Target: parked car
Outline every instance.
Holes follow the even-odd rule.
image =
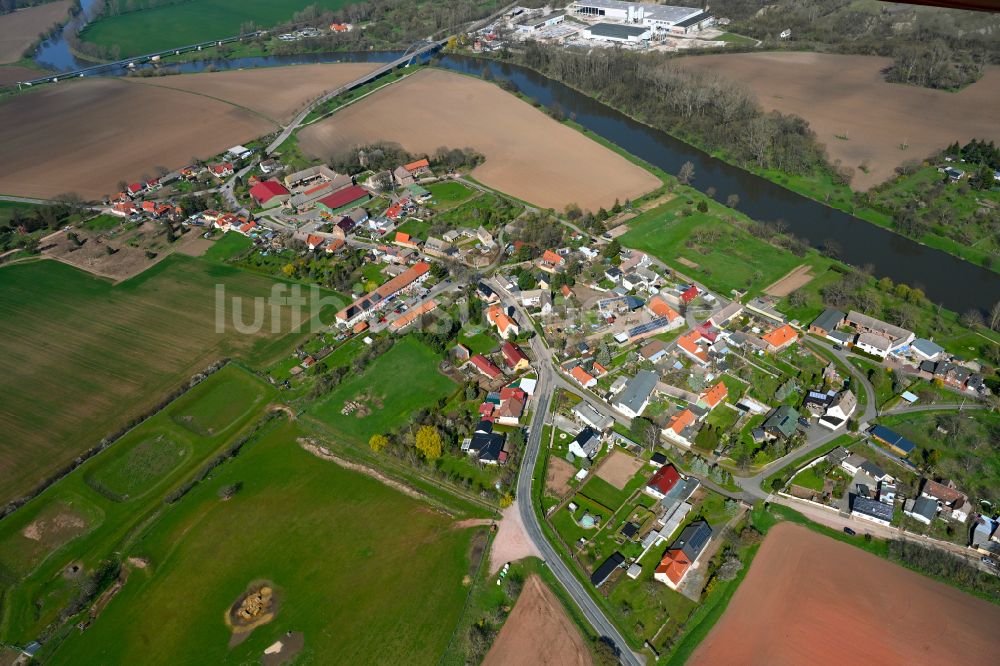
[[[856,533],[852,528],[848,527],[844,527],[843,530],[844,533],[850,535],[850,536],[854,536],[857,534]]]
[[[995,567],[1000,567],[1000,562],[988,556],[982,557],[982,562],[990,566]]]
[[[833,345],[833,349],[837,351],[842,351],[843,349],[843,347],[841,345],[837,344],[835,345]]]

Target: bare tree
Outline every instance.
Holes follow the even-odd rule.
[[[989,325],[992,330],[1000,330],[1000,301],[998,301],[993,307],[990,312]]]
[[[695,171],[693,163],[687,160],[681,167],[678,173],[678,181],[685,185],[689,185],[695,176]]]

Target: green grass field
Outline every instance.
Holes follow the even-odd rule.
[[[83,222],[80,226],[88,230],[98,232],[106,231],[120,226],[123,222],[123,218],[107,214],[102,214]]]
[[[195,387],[165,410],[158,413],[48,489],[0,523],[0,596],[5,600],[0,609],[0,642],[23,645],[35,638],[78,593],[78,582],[63,574],[72,563],[79,565],[85,577],[91,575],[100,562],[126,546],[131,534],[163,509],[163,497],[198,471],[225,446],[240,435],[262,413],[264,399],[208,437],[197,436],[170,418],[170,408],[199,406],[203,400],[213,404],[213,396],[252,383],[263,398],[274,395],[274,390],[239,367],[230,364]]]
[[[358,441],[367,442],[371,435],[390,431],[408,422],[412,413],[418,409],[428,407],[451,393],[455,388],[454,381],[436,371],[440,359],[433,351],[410,335],[400,340],[386,353],[376,359],[362,375],[347,380],[309,411],[312,415],[337,433]],[[359,410],[346,416],[340,412],[348,401],[362,402],[370,412],[363,416]]]
[[[126,553],[148,559],[150,567],[132,571],[128,583],[85,633],[70,631],[50,663],[138,663],[149,664],[258,662],[265,648],[291,631],[304,633],[304,647],[295,663],[434,663],[442,654],[458,621],[468,592],[461,580],[470,571],[469,552],[473,530],[449,529],[449,518],[372,479],[315,458],[294,443],[300,433],[296,425],[281,421],[161,516]],[[244,641],[230,648],[230,633],[223,621],[227,609],[253,581],[269,580],[277,591],[278,610],[273,621],[255,629]],[[227,502],[218,498],[219,487],[241,482],[244,488]]]
[[[617,510],[628,496],[628,493],[613,486],[602,478],[596,476],[592,476],[581,488],[580,493],[606,507]]]
[[[116,285],[55,261],[42,261],[0,268],[0,378],[0,420],[5,426],[0,442],[0,503],[20,495],[152,407],[191,377],[222,357],[232,357],[263,366],[285,355],[304,334],[289,331],[290,315],[283,313],[283,333],[271,334],[271,308],[266,308],[263,331],[253,334],[237,333],[230,319],[223,333],[216,333],[216,285],[224,285],[228,297],[267,297],[274,282],[268,277],[175,254],[132,279]],[[243,313],[244,321],[252,321],[252,312]]]
[[[798,473],[791,481],[792,484],[818,492],[822,491],[824,484],[824,479],[816,474],[815,468],[810,467]]]
[[[211,247],[206,250],[202,257],[207,260],[219,262],[224,262],[247,251],[253,246],[253,242],[247,237],[235,232],[227,232],[220,238],[214,241]]]
[[[433,194],[432,207],[440,210],[450,208],[465,201],[474,195],[474,191],[469,188],[460,182],[450,181],[433,183],[426,188]]]
[[[293,14],[313,4],[325,9],[337,10],[347,4],[351,0],[201,0],[197,2],[183,2],[100,18],[87,27],[81,34],[81,40],[107,46],[119,45],[121,57],[144,54],[180,46],[238,35],[242,25],[250,21],[261,27],[269,27],[290,19]],[[143,7],[143,2],[136,3],[132,0],[115,0],[120,8],[125,9],[127,4]]]

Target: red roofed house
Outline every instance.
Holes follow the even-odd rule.
[[[728,389],[726,385],[723,381],[719,381],[717,384],[700,395],[698,402],[698,406],[712,410],[724,400],[728,395]]]
[[[329,254],[335,253],[341,249],[346,245],[345,240],[337,238],[330,241],[325,247],[325,252]]]
[[[595,376],[599,377],[607,374],[608,370],[602,365],[595,361],[592,365],[592,371]]]
[[[529,360],[519,347],[514,343],[507,341],[500,347],[507,366],[515,371],[526,370],[529,366]]]
[[[697,298],[700,293],[697,286],[693,285],[681,294],[681,300],[686,304],[690,303]]]
[[[560,269],[565,263],[565,259],[557,253],[551,250],[545,250],[542,256],[539,260],[538,267],[543,270],[548,272],[553,273]]]
[[[690,449],[693,444],[693,438],[697,431],[689,428],[695,424],[696,420],[694,413],[689,409],[685,409],[672,417],[665,428],[663,428],[662,433],[665,437],[673,442]]]
[[[341,325],[351,325],[361,318],[366,318],[373,312],[382,309],[388,301],[389,297],[422,282],[429,272],[430,264],[423,262],[418,262],[397,276],[392,278],[372,292],[361,297],[337,313],[336,318]]]
[[[786,324],[773,330],[761,338],[768,343],[770,353],[776,353],[792,344],[798,339],[797,333],[790,325]]]
[[[257,223],[253,221],[249,221],[241,225],[238,230],[242,235],[248,236],[251,231],[257,227]]]
[[[516,322],[504,312],[503,308],[497,305],[494,305],[487,309],[487,318],[489,323],[497,327],[498,332],[502,339],[506,340],[512,336],[516,337],[519,333],[519,328]]]
[[[249,193],[259,207],[270,208],[277,205],[281,205],[288,201],[291,195],[289,190],[276,180],[267,180],[258,183],[249,189]]]
[[[663,498],[674,486],[681,478],[677,470],[671,463],[658,469],[651,478],[645,487],[645,492],[658,500]]]
[[[402,205],[397,202],[390,206],[385,212],[385,217],[391,220],[395,220],[404,214],[404,209]]]
[[[316,203],[316,207],[331,215],[369,200],[370,196],[369,192],[362,187],[355,185],[343,189],[321,199]]]
[[[428,159],[425,158],[403,165],[404,170],[405,169],[413,175],[419,175],[430,171]]]
[[[573,293],[569,286],[564,284],[561,288],[561,293],[565,298],[569,298],[573,296]]]
[[[691,566],[692,562],[685,552],[681,549],[668,549],[653,575],[655,579],[668,585],[671,589],[675,589],[684,577]]]
[[[323,244],[324,240],[321,236],[311,234],[307,236],[306,243],[310,251],[318,250],[322,244]]]
[[[146,187],[141,183],[133,183],[128,185],[127,185],[126,189],[128,194],[133,198],[139,195]]]
[[[123,217],[128,217],[138,211],[134,203],[130,202],[118,202],[112,205],[111,213]]]
[[[234,174],[234,168],[232,163],[228,162],[225,162],[220,164],[210,165],[209,170],[212,175],[220,179],[225,178]]]
[[[576,366],[571,370],[570,374],[579,384],[585,388],[591,388],[597,384],[597,380],[583,369],[581,366]]]
[[[697,330],[692,330],[678,338],[677,344],[680,349],[693,360],[700,365],[706,365],[709,359],[706,351],[698,344],[702,336]]]
[[[348,23],[335,23],[330,24],[330,30],[337,33],[344,33],[352,31],[352,24]]]
[[[496,406],[493,402],[484,402],[479,406],[478,411],[480,415],[480,420],[484,420],[492,422],[494,418],[493,414]]]
[[[522,389],[509,387],[506,387],[500,390],[500,405],[495,411],[494,416],[497,423],[503,425],[518,425],[527,401],[527,395]]]
[[[502,375],[502,371],[494,364],[491,361],[481,354],[477,354],[470,359],[470,363],[482,374],[491,379],[496,379]]]
[[[397,231],[395,235],[394,244],[415,249],[418,248],[418,242],[407,233]]]
[[[661,297],[657,295],[652,298],[648,301],[646,306],[652,314],[658,318],[666,318],[671,326],[678,325],[683,322],[683,317],[677,312]]]

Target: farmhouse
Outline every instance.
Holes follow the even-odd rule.
[[[657,374],[651,371],[645,370],[639,372],[627,382],[624,388],[615,398],[613,405],[616,409],[631,418],[641,415],[647,405],[659,378]]]
[[[425,280],[430,268],[430,264],[423,262],[419,262],[385,283],[372,292],[358,299],[348,306],[337,313],[336,318],[341,325],[352,325],[360,319],[384,307],[390,297]]]
[[[614,425],[614,420],[610,416],[606,416],[597,411],[592,405],[585,401],[580,401],[572,410],[573,415],[583,423],[600,432],[610,429]]]
[[[858,339],[855,344],[870,353],[884,357],[890,352],[910,344],[915,338],[915,334],[911,331],[882,321],[853,310],[848,313],[845,321],[859,333]]]
[[[845,315],[841,311],[834,309],[826,309],[811,323],[808,329],[810,333],[826,337],[832,332],[839,328],[844,323]]]
[[[569,452],[579,458],[593,459],[600,450],[602,442],[599,433],[588,426],[581,430],[569,445]]]
[[[672,589],[676,589],[710,541],[712,534],[712,530],[709,524],[703,520],[699,520],[686,527],[665,554],[654,574],[655,579],[665,584]]]
[[[266,180],[258,183],[249,189],[249,193],[258,206],[265,208],[269,208],[283,204],[289,200],[291,193],[280,183],[275,180]]]

